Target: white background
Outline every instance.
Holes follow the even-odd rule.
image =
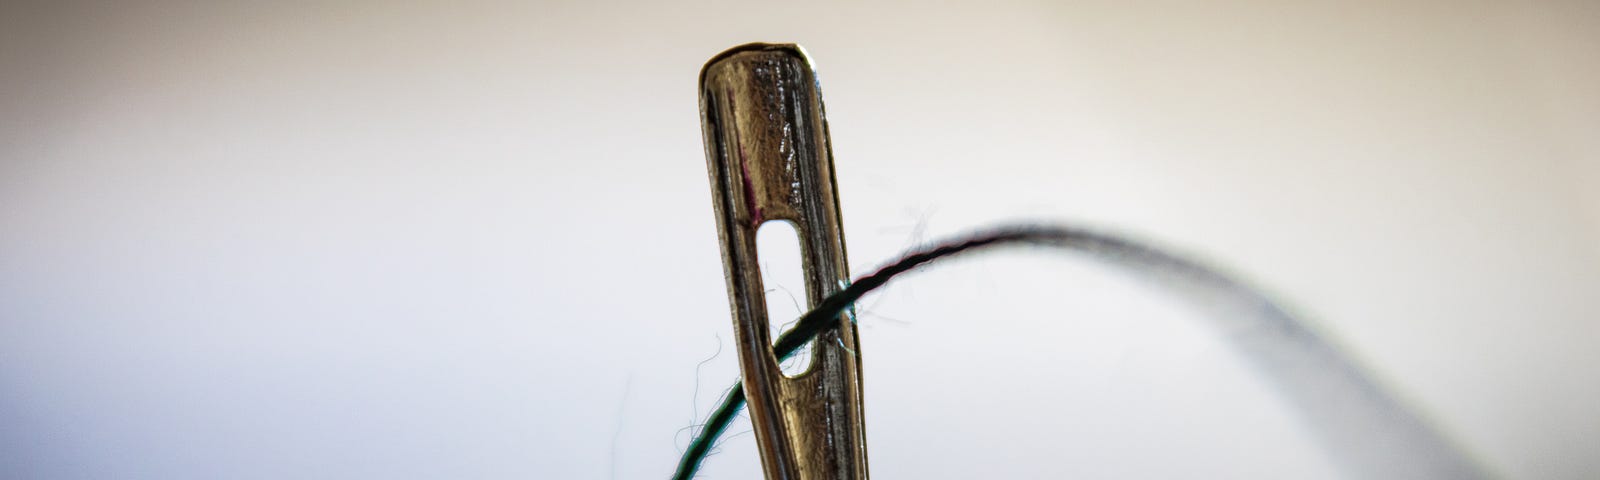
[[[828,103],[851,266],[859,274],[917,243],[1007,218],[1085,223],[1178,247],[1269,288],[1495,474],[1513,478],[1595,478],[1600,468],[1600,156],[1600,9],[1592,2],[1037,3],[1004,1],[935,4],[871,2],[574,3],[6,2],[0,5],[0,478],[665,478],[692,425],[737,375],[696,109],[695,74],[709,56],[745,41],[799,41],[816,58]],[[1333,465],[1286,406],[1185,309],[1144,284],[1082,259],[1025,251],[935,266],[866,301],[862,332],[872,473],[878,478],[1331,478]],[[755,478],[760,467],[748,433],[707,462],[704,478]]]

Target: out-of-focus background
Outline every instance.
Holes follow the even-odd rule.
[[[851,266],[858,274],[928,239],[1008,219],[1064,220],[1132,234],[1197,255],[1267,288],[1493,474],[1510,478],[1596,478],[1600,468],[1600,124],[1600,4],[1587,1],[1469,2],[805,2],[31,2],[0,2],[0,478],[659,478],[667,475],[694,425],[737,374],[697,115],[696,72],[716,52],[749,41],[801,42],[817,60],[830,116]],[[929,268],[863,303],[862,331],[872,472],[876,478],[1335,478],[1336,470],[1293,411],[1184,306],[1115,269],[1063,255],[1016,251]],[[707,464],[704,478],[756,478],[760,465],[749,434],[735,434]],[[770,296],[775,316],[795,313],[782,289]]]

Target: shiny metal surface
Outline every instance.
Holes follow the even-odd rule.
[[[866,479],[867,473],[858,336],[847,314],[839,316],[838,327],[819,334],[812,350],[811,369],[793,378],[783,375],[773,352],[756,245],[756,231],[765,221],[789,220],[800,236],[808,309],[849,281],[832,161],[820,90],[808,57],[799,46],[790,44],[746,44],[711,58],[700,75],[702,124],[743,381],[767,479]]]

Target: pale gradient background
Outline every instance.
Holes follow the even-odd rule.
[[[800,41],[817,58],[828,103],[852,267],[860,273],[920,241],[1003,219],[1036,218],[1084,222],[1181,247],[1270,288],[1494,473],[1513,479],[1600,477],[1600,5],[1593,2],[1038,2],[906,3],[308,2],[5,2],[0,15],[0,479],[665,478],[691,425],[737,373],[730,348],[697,368],[731,337],[696,111],[695,74],[709,56],[744,41]],[[933,268],[867,301],[863,334],[871,463],[875,478],[1333,478],[1331,463],[1288,409],[1180,305],[1127,277],[1080,259],[1012,253]],[[704,478],[756,478],[759,462],[746,433],[709,461]]]

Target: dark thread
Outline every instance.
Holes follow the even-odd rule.
[[[973,236],[963,241],[942,245],[912,253],[859,279],[842,290],[826,298],[815,308],[801,316],[795,327],[781,334],[774,343],[774,354],[780,362],[788,359],[797,350],[823,330],[852,304],[867,293],[883,286],[892,278],[933,260],[976,248],[1008,243],[1053,241],[1060,242],[1092,240],[1111,241],[1108,237],[1102,237],[1071,229],[1040,227],[1018,227],[1001,229]],[[746,402],[742,384],[735,384],[706,422],[704,427],[685,452],[673,477],[679,480],[691,479],[716,442]]]
[[[1201,294],[1202,303],[1223,313],[1211,312],[1217,320],[1243,315],[1264,320],[1258,333],[1272,332],[1278,337],[1270,342],[1242,336],[1233,337],[1236,346],[1253,356],[1257,367],[1281,388],[1309,419],[1329,452],[1345,456],[1343,468],[1354,478],[1483,478],[1483,472],[1451,444],[1388,396],[1325,342],[1263,294],[1203,265],[1126,239],[1068,227],[1024,226],[998,228],[913,252],[861,278],[823,300],[774,341],[773,351],[780,363],[846,313],[855,321],[851,306],[865,294],[885,285],[889,280],[929,262],[971,250],[1018,244],[1057,247],[1084,252],[1096,259],[1129,267],[1183,293]],[[742,383],[735,383],[682,456],[673,479],[690,480],[745,403]],[[1381,435],[1410,448],[1385,448],[1370,442]],[[1308,372],[1308,365],[1322,370]],[[1360,403],[1353,407],[1339,402]]]

